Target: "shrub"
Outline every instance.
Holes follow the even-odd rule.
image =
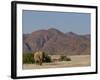
[[[68,57],[64,55],[60,56],[59,60],[62,61],[71,61],[71,58]]]
[[[26,53],[24,54],[23,55],[23,64],[30,64],[34,63],[34,58],[33,60],[34,56],[33,58],[34,55],[31,53]]]
[[[44,58],[43,62],[48,62],[46,63],[52,62],[51,57],[52,56],[50,56],[46,53],[44,51]]]
[[[43,62],[48,62],[46,63],[51,62],[52,62],[51,57],[49,56],[45,56],[45,58]]]
[[[71,61],[71,58],[67,57],[66,61]]]

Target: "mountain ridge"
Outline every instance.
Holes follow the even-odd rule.
[[[54,55],[57,54],[64,54],[71,55],[90,54],[90,34],[88,35],[84,34],[86,35],[81,35],[71,32],[64,33],[59,30],[58,30],[54,28],[49,28],[51,29],[43,30],[38,30],[33,32],[29,34],[23,34],[23,53],[36,52],[37,50],[41,50],[46,52],[46,53]]]

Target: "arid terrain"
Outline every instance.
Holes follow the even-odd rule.
[[[89,34],[83,34],[85,35],[78,34],[71,32],[62,32],[59,30],[55,28],[49,28],[51,29],[46,29],[34,31],[32,33],[28,34],[23,34],[23,69],[33,69],[50,68],[54,68],[67,67],[71,67],[90,66],[90,60],[91,62],[90,58],[91,52],[90,47],[91,35]],[[48,63],[48,62],[43,63],[41,66],[36,64],[34,64],[33,57],[32,57],[33,55],[31,54],[35,54],[38,51],[40,51],[45,53],[46,54],[50,55],[50,60],[54,60],[53,61]],[[67,57],[71,60],[60,60],[59,57],[63,56],[64,54],[66,58]]]
[[[72,55],[68,57],[72,58],[71,59],[71,61],[56,61],[49,63],[43,63],[43,65],[39,66],[41,65],[33,64],[23,64],[23,67],[21,68],[26,69],[37,69],[50,68],[57,68],[70,67],[79,67],[83,66],[81,67],[86,66],[90,66],[91,64],[90,60],[91,62],[90,58],[91,60],[90,55]],[[55,55],[51,57],[56,58],[59,56]]]

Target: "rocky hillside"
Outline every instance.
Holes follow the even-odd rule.
[[[34,51],[40,50],[44,51],[49,54],[65,54],[69,55],[86,54],[90,54],[90,36],[89,34],[85,35],[79,35],[72,32],[70,32],[64,33],[56,29],[52,28],[51,28],[47,30],[40,30],[33,32],[30,34],[23,34],[23,53],[36,52]]]

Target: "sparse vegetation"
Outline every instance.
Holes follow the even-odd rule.
[[[46,55],[43,62],[48,62],[46,63],[52,62],[51,57],[52,56]]]
[[[67,57],[66,61],[71,61],[71,58]]]
[[[71,67],[77,67],[90,66],[91,64],[91,59],[90,61],[91,56],[90,58],[91,55],[73,55],[69,56],[66,56],[71,58],[71,61],[67,62],[68,61],[56,61],[58,62],[54,61],[56,62],[47,63],[43,63],[43,65],[41,66],[34,64],[23,64],[23,69],[27,70],[28,69],[40,69],[53,68],[58,68]],[[50,55],[52,59],[58,59],[61,57],[58,57],[62,55],[51,55],[53,56]]]
[[[34,58],[34,52],[33,54],[31,53],[26,53],[24,54],[23,55],[23,64],[34,64],[35,63]],[[48,63],[52,62],[51,56],[44,52],[43,64],[44,63]],[[59,61],[71,61],[71,58],[67,56],[63,55],[62,54],[58,60]]]
[[[31,53],[26,53],[24,54],[23,55],[23,64],[30,64],[34,63],[34,59],[33,58],[34,55]]]
[[[59,59],[61,61],[71,61],[71,58],[64,55],[61,55]]]
[[[34,58],[34,52],[33,54],[31,53],[26,53],[24,54],[23,55],[23,64],[31,64],[35,63]],[[44,53],[45,55],[43,61],[43,62],[47,63],[52,62],[51,57],[52,56],[47,55],[49,54]]]

